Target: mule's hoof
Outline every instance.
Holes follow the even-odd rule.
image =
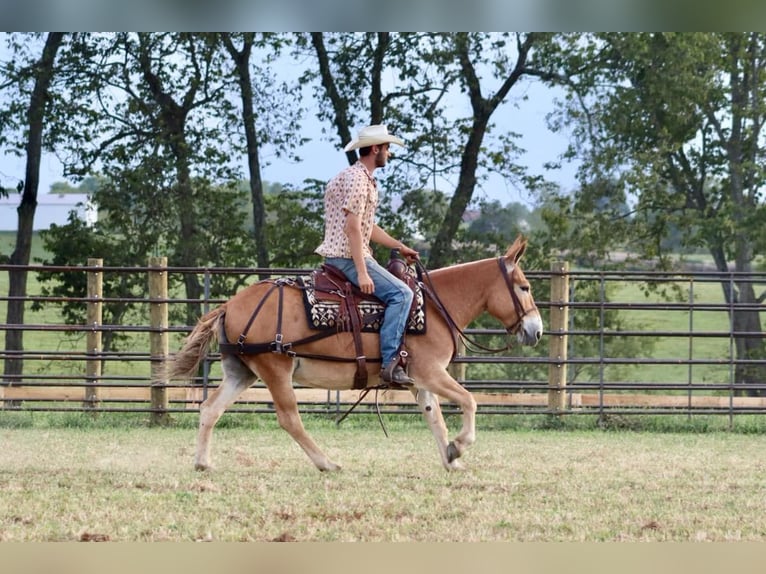
[[[460,453],[454,443],[455,442],[449,442],[447,449],[447,459],[448,463],[451,463],[460,457]]]
[[[341,466],[335,463],[327,461],[329,462],[325,464],[317,467],[321,472],[330,472],[339,471],[343,468]]]
[[[212,470],[212,466],[208,464],[199,463],[195,463],[194,467],[196,471],[204,472],[207,471]]]

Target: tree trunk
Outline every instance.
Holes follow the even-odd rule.
[[[349,128],[348,113],[348,102],[342,98],[337,89],[332,72],[324,42],[323,32],[311,33],[311,40],[317,56],[322,84],[331,103],[334,113],[334,122],[341,142],[344,145],[351,141],[351,132]],[[349,165],[353,165],[357,160],[357,154],[355,150],[345,152]]]
[[[758,335],[748,336],[735,336],[736,355],[738,360],[746,361],[757,359],[762,359],[766,356],[762,339]],[[735,310],[732,322],[734,332],[760,334],[762,330],[758,309],[744,310]],[[751,385],[760,384],[766,384],[766,377],[763,366],[747,364],[738,364],[735,368],[735,381],[739,384]],[[752,283],[742,281],[737,283],[738,301],[739,305],[757,306],[755,292]],[[744,392],[749,396],[766,396],[766,391],[759,389],[749,389]]]
[[[483,142],[491,116],[507,96],[511,89],[527,71],[526,67],[528,55],[537,38],[536,34],[528,34],[517,42],[518,55],[514,68],[497,91],[488,98],[482,97],[481,82],[471,59],[470,39],[468,33],[459,33],[455,35],[455,51],[460,62],[461,72],[471,103],[473,114],[473,123],[471,132],[462,154],[459,181],[443,223],[438,232],[428,262],[432,268],[442,267],[451,262],[452,242],[461,222],[463,214],[473,196],[477,179],[478,160]]]
[[[27,113],[27,124],[28,130],[26,146],[27,159],[24,186],[21,202],[18,208],[18,223],[15,248],[10,258],[10,264],[25,266],[30,263],[34,218],[36,211],[45,114],[49,96],[48,92],[54,73],[55,59],[64,37],[64,33],[48,33],[42,55],[36,66],[35,73],[35,82]],[[24,320],[25,303],[23,299],[27,293],[27,269],[9,270],[9,297],[6,321],[8,325],[22,325]],[[23,372],[23,358],[5,358],[4,367],[4,380],[9,383],[18,382]],[[8,354],[23,351],[23,331],[10,329],[6,331],[5,348]]]
[[[242,116],[245,132],[252,207],[256,256],[258,266],[266,269],[269,265],[269,256],[266,242],[265,223],[265,205],[259,157],[259,140],[255,124],[256,120],[253,103],[253,93],[252,82],[249,65],[254,39],[254,33],[245,33],[244,38],[244,44],[241,52],[237,51],[232,42],[230,34],[222,34],[224,44],[232,58],[237,70],[243,109]],[[268,278],[269,274],[263,274],[258,277],[264,279]]]
[[[153,71],[148,46],[144,36],[140,35],[139,60],[142,74],[152,97],[159,107],[159,118],[158,125],[162,128],[158,138],[172,151],[176,173],[175,198],[179,207],[180,241],[174,264],[184,267],[196,267],[200,262],[197,252],[195,237],[198,222],[193,207],[195,203],[190,168],[191,149],[186,138],[186,120],[194,101],[194,96],[199,85],[199,78],[190,79],[190,87],[183,100],[184,104],[180,105],[164,90],[160,77]],[[186,272],[184,279],[187,300],[187,325],[194,325],[201,314],[201,298],[203,291],[198,275]]]
[[[732,282],[728,280],[720,281],[725,301],[730,309],[729,314],[730,326],[734,334],[735,358],[742,361],[763,359],[766,355],[762,338],[756,335],[736,335],[736,333],[761,333],[762,329],[758,307],[759,303],[753,283],[746,280]],[[766,384],[763,367],[758,365],[736,364],[734,374],[734,382],[739,385]],[[750,249],[749,241],[745,249],[740,248],[735,263],[735,273],[750,273],[752,269],[746,252]],[[719,244],[709,248],[719,272],[729,272],[723,249]],[[751,396],[766,396],[766,391],[758,389],[749,389],[736,393]],[[739,308],[747,306],[751,308]]]
[[[480,149],[489,119],[488,116],[475,116],[473,128],[462,154],[460,174],[457,187],[451,199],[448,211],[435,239],[428,261],[429,267],[435,268],[443,267],[451,262],[452,257],[452,242],[457,232],[464,213],[472,198],[476,183],[476,173]]]
[[[745,72],[734,66],[730,74],[732,113],[730,135],[725,147],[728,164],[729,186],[732,208],[732,216],[734,227],[735,270],[740,273],[751,274],[754,257],[754,246],[751,229],[746,223],[750,214],[759,208],[756,201],[758,184],[752,174],[752,165],[757,161],[753,155],[755,150],[748,133],[748,117],[751,113],[757,118],[760,114],[750,108],[750,98],[760,96],[760,85],[757,77],[751,77],[749,69],[758,65],[757,61],[750,61],[758,51],[750,53],[742,65]],[[738,309],[735,305],[731,321],[734,333],[761,333],[760,316],[753,283],[744,280],[736,282],[736,303],[742,306],[750,306],[751,309]],[[764,358],[764,341],[758,336],[735,335],[736,357],[741,361]],[[762,367],[746,364],[737,364],[735,368],[735,382],[739,384],[752,385],[765,382]],[[758,389],[749,389],[744,392],[750,396],[766,396],[766,391]],[[732,42],[733,53],[740,53],[737,48],[740,37],[735,36]]]

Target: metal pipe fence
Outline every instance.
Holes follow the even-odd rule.
[[[740,295],[726,299],[725,292],[739,294],[749,286],[757,293],[766,291],[766,273],[702,272],[675,273],[647,271],[603,272],[571,270],[557,262],[549,271],[526,272],[547,325],[543,343],[532,349],[512,349],[503,355],[478,355],[463,351],[452,364],[453,375],[476,396],[480,414],[621,414],[717,414],[729,416],[766,413],[766,344],[762,327],[766,311],[762,300],[742,301]],[[190,304],[204,312],[227,299],[222,294],[264,276],[297,276],[309,273],[307,269],[194,268],[170,267],[156,264],[145,267],[75,266],[28,266],[30,293],[24,298],[24,324],[0,323],[0,332],[23,332],[24,350],[2,349],[4,373],[0,386],[0,408],[35,411],[144,412],[156,419],[171,413],[192,413],[220,381],[219,354],[210,353],[199,376],[189,384],[156,380],[156,366],[167,359],[151,339],[166,336],[171,355],[191,328],[186,319]],[[340,414],[359,397],[356,391],[333,392],[296,388],[302,412]],[[100,274],[103,286],[102,293],[58,294],[50,289],[62,274],[79,277]],[[256,383],[230,412],[273,413],[266,388]],[[416,406],[410,393],[390,391],[380,398],[382,413],[416,413]],[[468,334],[492,346],[505,336],[505,331],[483,322],[468,330]],[[203,292],[199,299],[185,297],[182,278],[194,274]],[[157,272],[170,288],[162,295],[150,292],[149,276]],[[164,305],[170,318],[165,324],[152,324],[150,317]],[[18,299],[0,295],[0,321],[6,318],[7,304]],[[103,320],[89,320],[89,307],[101,305]],[[362,402],[357,413],[374,412],[371,398]],[[134,279],[131,293],[118,290],[126,278]],[[746,330],[740,327],[744,315],[755,319]],[[19,267],[0,265],[2,273]],[[454,411],[454,405],[444,404],[445,413]]]

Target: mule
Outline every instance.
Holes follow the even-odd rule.
[[[292,381],[305,386],[334,390],[351,390],[357,367],[355,345],[350,332],[336,332],[328,337],[306,343],[299,354],[288,342],[311,338],[300,289],[285,286],[277,297],[267,295],[274,290],[274,280],[265,280],[249,286],[201,318],[169,365],[169,378],[189,378],[195,374],[213,339],[234,341],[246,334],[247,340],[269,342],[265,347],[271,351],[254,354],[222,353],[223,380],[201,405],[195,464],[198,471],[210,468],[210,445],[213,428],[226,409],[259,377],[269,390],[280,426],[297,442],[320,471],[336,471],[341,467],[326,456],[305,430],[299,412]],[[458,334],[485,311],[500,321],[521,345],[535,346],[542,337],[543,325],[528,282],[519,264],[528,243],[519,236],[503,256],[459,264],[432,271],[426,275],[430,297],[426,297],[427,332],[407,337],[409,375],[415,380],[410,389],[435,439],[443,466],[449,471],[461,468],[459,459],[475,441],[476,402],[470,393],[448,373],[448,367],[456,352]],[[462,429],[450,442],[437,396],[458,406],[462,414]],[[362,346],[369,357],[379,356],[379,341],[377,333],[362,333]],[[379,365],[369,361],[367,387],[380,386]],[[322,357],[349,357],[348,362],[328,361]]]

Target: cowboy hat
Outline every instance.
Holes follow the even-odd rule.
[[[344,148],[346,152],[357,149],[387,143],[395,143],[401,146],[405,146],[403,140],[388,133],[387,125],[371,125],[360,130],[356,138],[347,144]]]

